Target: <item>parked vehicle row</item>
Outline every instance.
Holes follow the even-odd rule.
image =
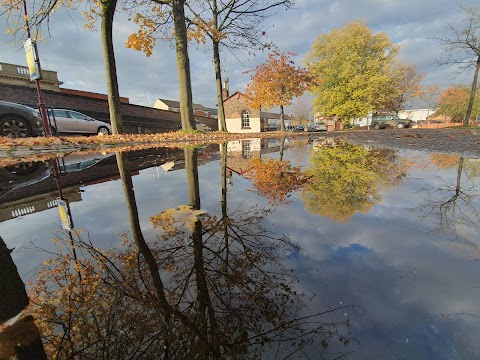
[[[12,138],[21,138],[42,135],[44,130],[43,127],[43,121],[38,109],[12,102],[0,101],[0,136],[4,136]],[[65,109],[53,109],[49,108],[47,111],[48,119],[51,129],[52,134],[102,134],[107,135],[112,133],[110,124],[92,118],[87,115],[76,111]]]

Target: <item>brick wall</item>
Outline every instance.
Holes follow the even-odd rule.
[[[259,118],[260,116],[259,110],[250,108],[246,103],[244,95],[238,92],[226,99],[224,104],[225,114],[225,118],[241,118],[241,111],[246,110],[249,112],[250,118]]]
[[[162,110],[138,105],[122,103],[121,108],[125,131],[128,133],[153,133],[166,132],[179,129],[181,124],[180,113]],[[86,96],[74,94],[43,90],[42,93],[46,107],[65,108],[75,110],[86,114],[96,119],[108,122],[110,122],[108,102],[107,100]],[[37,90],[31,88],[4,84],[0,84],[0,100],[15,102],[31,106],[36,108],[38,104]],[[195,118],[209,125],[214,130],[218,130],[218,124],[216,119],[207,118],[199,116],[195,116]]]

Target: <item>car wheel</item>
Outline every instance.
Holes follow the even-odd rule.
[[[378,130],[379,128],[380,130],[380,123],[379,125],[378,123],[374,125],[374,129]]]
[[[102,126],[102,127],[99,128],[97,134],[100,135],[109,135],[110,133],[108,129],[108,128]]]
[[[4,168],[11,174],[20,175],[27,175],[34,172],[39,166],[39,162],[23,162],[25,163],[21,163]]]
[[[398,123],[397,125],[397,129],[398,127],[400,129],[405,127],[404,123]]]
[[[32,132],[28,123],[28,122],[23,119],[16,117],[7,117],[0,120],[0,135],[5,136],[11,138],[23,138],[31,136]]]

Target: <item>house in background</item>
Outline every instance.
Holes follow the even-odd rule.
[[[224,99],[224,105],[226,126],[228,132],[239,133],[253,133],[261,131],[261,122],[259,109],[254,109],[247,105],[246,98],[244,94],[238,91]]]
[[[180,103],[179,101],[163,99],[158,98],[154,103],[153,107],[158,109],[177,112],[180,112]],[[214,117],[211,111],[215,109],[208,108],[200,104],[194,104],[193,105],[194,115],[210,118],[214,118]]]
[[[262,111],[253,108],[248,105],[244,94],[238,91],[233,94],[224,98],[225,119],[228,132],[239,133],[251,133],[264,131],[263,130],[267,124],[272,124],[280,125],[280,114]],[[292,125],[293,120],[292,120],[291,116],[285,115],[285,126]]]

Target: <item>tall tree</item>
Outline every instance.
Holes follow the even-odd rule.
[[[118,84],[116,65],[113,42],[113,22],[118,0],[104,0],[101,3],[102,10],[101,15],[101,28],[102,46],[105,70],[110,118],[113,134],[120,134],[124,133],[123,122],[121,110],[121,105]]]
[[[143,4],[146,5],[145,13],[136,13],[134,20],[135,23],[139,24],[139,28],[136,33],[130,35],[127,40],[126,46],[135,50],[142,51],[148,56],[152,55],[156,40],[154,36],[156,31],[160,29],[165,38],[171,39],[171,34],[166,35],[170,29],[169,26],[173,20],[174,39],[176,52],[176,60],[179,85],[179,93],[180,107],[182,130],[189,130],[195,129],[195,124],[193,106],[191,80],[190,65],[188,51],[188,41],[185,11],[185,0],[148,0]]]
[[[188,46],[185,13],[185,0],[171,0],[170,4],[171,4],[174,23],[175,38],[176,56],[177,69],[179,82],[179,94],[182,129],[187,130],[195,129],[195,123],[193,109],[190,67],[188,51]]]
[[[393,68],[395,79],[395,89],[396,95],[387,104],[386,108],[391,110],[398,114],[399,111],[404,110],[406,105],[420,98],[423,92],[421,81],[425,78],[426,74],[419,73],[415,66],[410,64],[404,64],[398,62],[394,64]]]
[[[369,111],[376,111],[382,108],[394,95],[392,65],[397,56],[399,48],[391,42],[386,33],[373,33],[364,21],[352,21],[342,28],[334,30],[327,34],[320,34],[313,44],[306,59],[306,63],[313,79],[313,86],[312,91],[315,96],[314,105],[315,109],[325,115],[347,118],[366,116]]]
[[[297,54],[290,52],[282,52],[275,50],[269,54],[266,62],[257,66],[253,74],[245,92],[247,98],[247,102],[254,108],[262,108],[267,110],[276,107],[280,107],[281,126],[281,130],[285,132],[284,113],[284,106],[291,105],[292,98],[301,96],[309,84],[309,80],[306,70],[295,65],[291,58]]]
[[[463,125],[469,125],[471,118],[476,94],[477,90],[478,76],[480,69],[480,9],[463,7],[462,8],[466,15],[466,19],[457,25],[453,24],[448,24],[447,28],[450,32],[450,36],[444,37],[435,37],[443,47],[446,58],[439,61],[440,64],[447,65],[458,65],[465,70],[474,67],[474,72],[469,95],[469,100],[463,120]]]

